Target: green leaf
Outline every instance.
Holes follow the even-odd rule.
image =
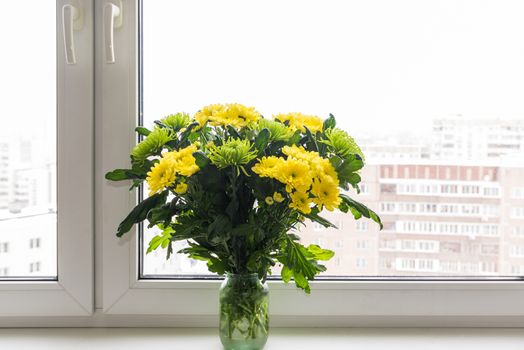
[[[291,270],[296,285],[307,293],[310,293],[309,280],[313,280],[317,274],[325,270],[326,268],[316,262],[314,254],[312,253],[305,247],[299,243],[294,241],[287,237],[286,242],[283,244],[281,253],[277,256],[277,260],[283,264],[285,268]],[[285,278],[290,278],[290,273],[285,269]],[[328,253],[322,253],[321,256],[325,257]]]
[[[209,159],[204,152],[200,151],[198,151],[193,153],[193,157],[195,158],[197,166],[200,168],[202,168],[206,166],[210,161]]]
[[[339,168],[342,165],[343,159],[335,155],[333,157],[332,155],[329,159],[330,162],[335,169]]]
[[[380,225],[380,229],[384,228],[380,218],[374,211],[370,209],[366,206],[365,205],[354,200],[348,196],[343,194],[339,195],[345,203],[350,207],[354,215],[355,215],[355,211],[359,213],[363,216],[371,219]]]
[[[206,248],[190,242],[190,247],[180,250],[179,253],[187,254],[191,258],[197,260],[207,261],[207,265],[210,272],[214,272],[221,275],[225,274],[225,265],[223,261],[216,257]]]
[[[358,188],[358,185],[361,181],[361,176],[357,173],[351,173],[347,179],[347,180],[353,187]]]
[[[300,288],[304,290],[306,294],[310,294],[311,292],[308,280],[301,272],[295,272],[294,275],[295,284]]]
[[[356,171],[360,170],[364,165],[363,161],[358,156],[352,155],[344,160],[341,165],[339,165],[336,169],[340,179],[343,181],[348,182]]]
[[[153,237],[149,243],[149,246],[146,252],[146,254],[148,254],[153,251],[160,247],[164,248],[168,247],[171,241],[172,233],[174,233],[174,230],[170,227],[169,226],[164,229],[163,230],[160,234]]]
[[[140,176],[130,169],[116,169],[114,170],[109,172],[105,174],[105,178],[108,180],[113,181],[119,181],[133,179],[138,179],[141,177]]]
[[[308,214],[303,214],[304,216],[312,221],[316,222],[327,228],[331,227],[336,228],[338,227],[334,225],[334,224],[327,220],[323,218],[318,215],[318,209],[315,208]]]
[[[330,117],[326,119],[323,124],[323,129],[325,132],[325,130],[334,128],[336,125],[336,121],[334,116],[330,113],[329,116]]]
[[[241,139],[241,137],[240,135],[235,128],[230,125],[227,125],[227,129],[230,136],[233,138],[237,139]]]
[[[308,141],[308,148],[312,150],[313,151],[318,152],[319,150],[319,148],[317,142],[315,138],[309,129],[310,128],[304,127],[305,128]]]
[[[233,237],[238,236],[246,236],[251,232],[253,232],[256,228],[257,227],[251,224],[241,224],[239,225],[238,225],[232,229],[231,234]]]
[[[140,135],[144,136],[148,136],[151,132],[150,130],[144,127],[140,126],[139,126],[135,128],[135,131]]]
[[[289,233],[288,236],[291,240],[298,241],[300,240],[300,237],[299,236],[295,234]]]
[[[329,260],[333,257],[335,253],[333,251],[326,249],[324,249],[317,245],[312,244],[307,247],[308,251],[313,255],[315,260],[322,260],[324,261]]]
[[[158,193],[151,196],[139,203],[128,215],[120,224],[118,227],[116,235],[119,237],[130,231],[130,230],[134,224],[141,222],[145,220],[150,210],[165,203],[169,191],[163,191],[162,193]]]
[[[237,218],[240,205],[236,196],[234,196],[234,197],[230,199],[230,201],[225,210],[231,221],[231,222],[235,222],[235,221]]]
[[[228,239],[231,233],[232,224],[228,217],[224,215],[218,215],[212,223],[208,227],[208,239],[211,244],[217,245],[222,243]]]
[[[226,271],[225,272],[225,267],[224,263],[220,260],[215,258],[210,258],[207,263],[208,269],[211,273],[212,272],[216,273],[220,275],[224,275]]]
[[[170,203],[165,204],[159,207],[153,208],[149,211],[147,215],[147,219],[149,223],[148,227],[150,228],[158,224],[163,224],[167,225],[171,222],[172,218],[175,214],[175,206]]]
[[[186,130],[180,134],[180,138],[181,142],[185,141],[192,132],[194,128],[200,125],[198,122],[194,122],[189,125],[188,125]]]
[[[269,142],[270,137],[270,133],[268,129],[266,128],[265,128],[260,131],[255,139],[254,145],[257,150],[258,150],[259,154],[262,154],[267,146]]]
[[[283,266],[282,270],[281,271],[281,277],[283,281],[283,282],[288,283],[291,279],[293,276],[293,271],[286,266]]]

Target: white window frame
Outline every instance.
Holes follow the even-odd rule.
[[[97,237],[102,239],[103,283],[101,308],[106,316],[131,315],[146,324],[149,317],[169,317],[164,320],[156,318],[155,324],[170,326],[215,326],[218,312],[218,287],[221,281],[183,280],[138,280],[138,237],[134,230],[123,239],[115,238],[115,230],[120,220],[135,206],[136,194],[127,192],[128,184],[115,184],[101,180],[105,172],[117,167],[125,167],[128,162],[129,152],[135,141],[134,131],[138,110],[137,105],[138,29],[138,0],[124,0],[126,17],[124,26],[115,37],[117,63],[113,65],[99,65],[101,57],[97,57],[96,87],[98,100],[96,121],[100,139],[96,142],[97,168],[96,177]],[[312,295],[307,296],[292,285],[286,285],[278,281],[270,281],[270,307],[273,325],[278,326],[518,326],[524,326],[524,283],[520,281],[446,281],[405,279],[394,281],[377,280],[321,281],[312,282]]]
[[[219,280],[140,280],[138,266],[138,237],[134,230],[123,239],[115,237],[115,230],[121,220],[136,204],[136,193],[128,192],[129,184],[109,182],[103,178],[106,171],[128,165],[130,150],[136,141],[133,130],[136,126],[138,81],[137,74],[138,58],[137,54],[138,0],[122,0],[123,25],[114,32],[115,64],[104,63],[102,9],[109,0],[76,0],[84,5],[84,30],[75,34],[78,64],[68,66],[64,64],[62,37],[58,35],[58,116],[59,120],[58,175],[59,179],[58,202],[58,282],[0,282],[0,326],[217,326]],[[524,327],[524,283],[517,281],[473,281],[399,280],[395,281],[363,279],[347,281],[312,281],[312,294],[307,296],[293,286],[270,280],[270,309],[272,326],[367,326]],[[66,0],[57,0],[57,15]],[[93,227],[95,231],[95,257],[93,261]],[[58,21],[58,33],[62,24]],[[93,28],[93,13],[96,21]]]
[[[77,61],[76,65],[66,65],[64,55],[64,46],[62,34],[62,7],[72,1],[56,0],[57,32],[57,176],[58,180],[57,193],[58,214],[57,223],[57,281],[21,280],[0,281],[0,325],[13,325],[12,321],[17,317],[32,316],[87,316],[93,314],[93,268],[94,264],[93,253],[93,194],[94,190],[93,177],[93,115],[93,0],[77,0],[76,4],[81,10],[84,24],[82,30],[75,31],[74,35]]]

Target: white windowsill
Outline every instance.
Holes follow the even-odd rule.
[[[524,329],[418,329],[352,329],[344,328],[334,329],[280,328],[271,330],[271,334],[265,350],[289,349],[353,349],[366,350],[370,349],[407,350],[445,350],[520,349],[524,348]],[[222,350],[216,329],[210,328],[201,329],[187,328],[129,328],[125,329],[105,328],[79,328],[73,329],[55,328],[53,329],[0,329],[0,349],[38,349],[71,350],[95,349],[99,350],[112,349],[140,350],[145,349],[171,349]]]

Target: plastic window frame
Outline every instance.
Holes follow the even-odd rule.
[[[57,280],[20,279],[0,281],[0,324],[5,324],[15,317],[38,316],[90,316],[94,310],[94,278],[93,273],[94,259],[93,252],[94,228],[93,221],[94,185],[93,181],[94,169],[93,149],[94,133],[93,64],[93,0],[78,0],[77,5],[82,7],[84,22],[82,30],[75,32],[77,63],[73,65],[65,64],[64,45],[62,37],[62,7],[71,1],[56,0],[57,74],[57,198],[58,208],[57,231]]]
[[[137,232],[132,232],[123,239],[117,239],[114,234],[115,226],[136,204],[136,193],[128,192],[128,184],[109,183],[102,180],[105,172],[116,167],[126,167],[128,160],[128,153],[135,142],[134,130],[138,113],[139,22],[138,18],[139,0],[125,0],[124,25],[115,35],[117,63],[110,65],[102,64],[101,56],[96,59],[97,140],[96,145],[96,215],[97,237],[100,241],[97,250],[101,251],[101,286],[99,307],[107,317],[130,316],[148,323],[152,316],[156,325],[175,326],[216,326],[218,306],[217,291],[220,280],[139,280],[138,249],[139,245]],[[486,326],[493,327],[524,326],[524,285],[520,278],[509,280],[490,279],[478,280],[381,280],[377,279],[328,281],[312,282],[312,295],[307,296],[290,285],[277,281],[270,281],[270,305],[273,325],[280,326],[457,326],[465,327]],[[97,30],[102,26],[97,22]]]

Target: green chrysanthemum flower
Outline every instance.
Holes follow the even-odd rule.
[[[135,146],[131,152],[131,156],[133,163],[142,164],[150,156],[162,150],[165,144],[173,139],[173,135],[171,131],[167,129],[163,128],[155,127],[151,132],[146,138]]]
[[[247,164],[257,156],[257,152],[255,150],[251,150],[252,146],[249,140],[232,139],[219,146],[212,145],[208,148],[209,154],[209,158],[212,163],[219,168],[224,168],[230,166],[241,166]]]
[[[190,116],[186,113],[179,113],[175,114],[171,114],[160,120],[160,122],[167,126],[171,128],[176,132],[183,128],[188,126],[190,123]]]
[[[345,131],[338,128],[334,128],[332,129],[326,130],[325,135],[327,140],[320,141],[331,147],[333,152],[340,157],[345,158],[351,154],[356,154],[360,156],[364,160],[364,155],[360,148],[352,137],[348,135]]]
[[[259,132],[265,128],[269,130],[270,136],[270,141],[286,141],[290,139],[293,135],[293,131],[292,131],[284,124],[277,121],[270,120],[266,119],[260,119],[253,128]]]

